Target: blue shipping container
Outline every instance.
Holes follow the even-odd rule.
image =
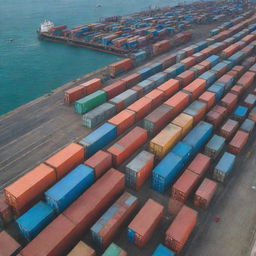
[[[104,147],[111,142],[116,139],[117,135],[117,127],[114,125],[107,123],[105,123],[96,129],[84,138],[78,142],[85,148],[85,153],[87,158],[91,156],[99,150],[100,150]]]
[[[30,241],[40,233],[56,216],[55,212],[54,211],[50,206],[45,203],[41,201],[40,201],[25,213],[16,220],[16,222],[22,235],[26,240]]]
[[[224,93],[224,86],[222,86],[222,85],[218,83],[215,83],[206,90],[214,93],[215,93],[215,101],[218,102],[222,97]]]
[[[183,140],[183,142],[193,147],[193,155],[197,154],[200,150],[213,134],[213,125],[203,121],[202,121],[196,125],[185,137]]]
[[[163,72],[160,72],[148,78],[150,80],[155,82],[155,87],[156,87],[167,81],[167,74]]]
[[[154,74],[150,68],[146,67],[147,68],[144,68],[138,71],[138,72],[140,75],[142,79],[142,80],[146,79]]]
[[[211,67],[212,67],[218,63],[220,59],[220,57],[216,55],[211,55],[213,56],[207,57],[209,58],[205,59],[211,63]]]
[[[45,193],[45,197],[47,204],[54,208],[57,213],[60,213],[72,203],[76,199],[89,187],[93,184],[94,180],[94,171],[91,167],[81,164],[78,166],[48,190]]]
[[[255,122],[249,119],[246,119],[242,124],[240,128],[240,130],[242,130],[248,133],[251,133],[253,131],[255,124]]]
[[[155,82],[152,80],[151,81],[149,77],[148,79],[144,80],[136,85],[139,86],[143,88],[144,95],[145,94],[149,92],[155,88],[156,86]]]
[[[153,256],[175,256],[174,252],[169,249],[161,244],[160,243],[152,255]]]
[[[245,119],[247,115],[248,112],[248,108],[243,106],[241,106],[239,105],[235,110],[233,114],[233,118],[238,121],[241,121]]]
[[[179,141],[171,151],[173,153],[181,157],[183,161],[184,165],[186,165],[186,163],[190,160],[192,156],[192,152],[193,150],[192,146],[188,145],[185,143],[181,141],[180,143]]]
[[[218,157],[218,156],[221,152],[225,145],[225,138],[222,137],[215,134],[206,145],[205,148],[205,154],[214,159]]]
[[[216,74],[212,71],[207,71],[205,72],[201,75],[198,77],[206,81],[206,86],[207,88],[217,79]]]

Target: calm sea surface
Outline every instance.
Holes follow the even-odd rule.
[[[100,17],[106,17],[116,15],[122,15],[145,9],[151,5],[156,6],[165,6],[177,3],[176,1],[166,0],[131,0],[127,1],[115,0],[97,0],[99,1],[88,0],[2,0],[0,7],[0,115],[12,110],[24,104],[49,92],[67,82],[118,60],[119,58],[110,54],[79,48],[38,40],[36,31],[40,23],[46,19],[53,21],[55,25],[67,25],[70,27],[92,22],[98,21]],[[95,8],[99,2],[103,6],[100,8]],[[11,43],[7,40],[11,38],[17,39]]]

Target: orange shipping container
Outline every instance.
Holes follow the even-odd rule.
[[[56,182],[56,174],[54,169],[44,164],[40,164],[40,165],[36,167],[30,171],[13,183],[4,189],[6,201],[18,212],[22,213],[22,212],[30,207],[42,196],[44,192]]]
[[[147,141],[148,135],[147,131],[145,129],[138,127],[136,127],[133,129],[127,134],[123,137],[107,150],[107,151],[113,155],[113,158],[114,166],[118,166],[126,160],[141,146]]]
[[[127,76],[121,79],[121,81],[124,81],[127,87],[132,86],[140,82],[140,74],[138,73],[134,73],[132,74]]]
[[[228,145],[228,151],[233,154],[239,154],[242,150],[246,144],[248,140],[249,136],[249,133],[240,130],[239,129],[233,138]]]
[[[247,89],[248,88],[253,84],[255,76],[255,73],[251,72],[247,72],[237,81],[237,85],[239,85],[243,87],[245,88],[243,89]]]
[[[172,111],[174,115],[175,115],[179,114],[182,110],[186,108],[186,107],[189,103],[190,98],[188,94],[180,91],[180,92],[177,93],[168,100],[164,102],[164,104],[170,107],[172,107]]]
[[[194,159],[187,168],[189,170],[199,175],[201,179],[209,168],[211,162],[211,158],[210,157],[205,155],[201,153],[198,153]]]
[[[238,100],[238,96],[232,93],[228,93],[221,99],[220,104],[221,105],[227,108],[227,109],[229,113],[233,110],[236,105]]]
[[[211,68],[212,63],[210,61],[206,60],[203,61],[198,64],[205,67],[205,70],[207,70]]]
[[[142,208],[129,225],[128,228],[128,233],[130,229],[131,230],[135,233],[134,241],[133,241],[138,247],[142,248],[148,242],[161,220],[163,216],[163,213],[164,207],[160,204],[151,199],[148,199],[148,200]]]
[[[183,91],[190,95],[191,95],[192,99],[193,100],[197,99],[200,95],[201,94],[203,93],[206,87],[206,81],[202,79],[198,78],[188,85],[189,86],[184,87]]]
[[[208,110],[214,105],[215,101],[215,93],[207,91],[205,91],[199,98],[199,100],[207,104],[207,110]]]
[[[3,256],[8,256],[17,255],[18,252],[21,247],[19,243],[16,242],[7,232],[3,231],[1,232],[0,233],[0,255]]]
[[[194,228],[196,226],[197,218],[197,212],[194,210],[186,206],[183,206],[178,214],[166,232],[165,241],[165,245],[175,252],[179,253],[185,244]]]
[[[122,92],[126,89],[126,85],[125,81],[119,80],[109,85],[102,89],[102,90],[106,92],[108,100],[109,99],[110,99],[116,96]]]
[[[5,198],[4,194],[0,194],[0,225],[1,227],[1,223],[4,227],[7,223],[8,224],[12,221],[13,217],[11,206],[7,204],[6,200],[5,202]]]
[[[154,109],[160,105],[164,100],[164,94],[161,90],[155,89],[153,90],[144,96],[147,98],[151,99],[152,101],[152,109]]]
[[[239,98],[242,94],[244,89],[243,87],[238,85],[234,85],[231,89],[230,92],[238,96]]]
[[[84,147],[75,143],[72,143],[62,149],[45,161],[45,163],[55,169],[57,177],[57,181],[63,177],[78,165],[84,162],[84,155],[85,157]]]
[[[171,123],[175,125],[180,127],[182,130],[182,137],[183,137],[190,131],[193,126],[193,117],[187,114],[183,113],[182,113],[178,115]]]
[[[93,79],[92,79],[80,85],[81,86],[84,88],[85,95],[88,95],[100,89],[102,85],[101,80],[102,79],[95,78]]]
[[[179,62],[183,64],[187,67],[185,68],[189,68],[192,67],[195,63],[196,65],[196,60],[198,60],[194,57],[188,57],[184,59]]]
[[[122,111],[110,119],[109,118],[108,123],[112,124],[117,126],[117,134],[119,135],[126,131],[127,129],[135,123],[135,112],[131,111],[126,109]]]
[[[179,81],[174,79],[171,79],[161,85],[156,88],[162,91],[163,91],[166,96],[165,98],[167,99],[175,94],[179,89]]]
[[[176,79],[180,81],[181,87],[182,88],[186,86],[194,80],[195,76],[195,72],[191,70],[187,70],[185,71],[176,77]]]
[[[189,70],[193,70],[192,71],[196,72],[196,76],[199,76],[204,73],[207,69],[206,67],[200,64],[198,64],[194,66]]]
[[[91,248],[91,247],[84,243],[85,242],[80,241],[69,253],[67,256],[96,256],[96,254],[95,250]]]
[[[100,150],[92,156],[87,160],[83,163],[86,165],[94,169],[95,178],[98,178],[109,169],[112,167],[112,155],[107,152],[105,152],[101,150]]]
[[[172,198],[173,198],[179,201],[184,202],[186,201],[195,188],[199,181],[199,175],[189,170],[185,170],[184,172],[173,185],[172,188]]]
[[[209,179],[205,178],[198,189],[197,190],[195,194],[194,203],[194,205],[202,208],[205,209],[207,208],[212,198],[213,197],[218,185],[217,184],[217,183]]]
[[[127,109],[131,111],[135,112],[136,120],[137,121],[138,121],[145,117],[151,110],[152,104],[152,100],[148,98],[144,97],[138,100],[134,103],[130,105]]]
[[[71,88],[65,91],[65,94],[64,101],[66,104],[70,104],[77,100],[81,99],[85,94],[83,86],[79,85],[81,86],[77,86],[73,88]]]

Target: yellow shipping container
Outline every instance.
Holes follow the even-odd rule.
[[[160,159],[164,157],[169,151],[180,139],[182,135],[182,128],[173,124],[169,124],[159,133],[150,141],[149,149],[156,157]]]
[[[182,128],[182,137],[186,135],[192,128],[193,124],[193,117],[187,114],[183,113],[182,113],[178,115],[171,123]]]

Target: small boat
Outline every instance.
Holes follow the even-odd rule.
[[[10,42],[12,42],[16,40],[15,38],[11,38],[7,40]]]
[[[96,7],[98,8],[103,6],[101,4],[97,4]]]

